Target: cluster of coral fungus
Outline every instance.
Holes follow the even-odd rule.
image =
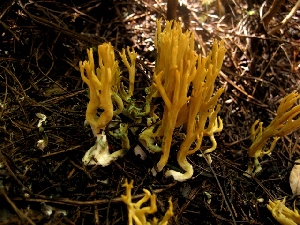
[[[170,176],[179,181],[185,181],[193,176],[193,167],[187,160],[187,156],[191,155],[200,150],[203,138],[208,136],[211,142],[211,147],[201,152],[211,161],[209,153],[215,150],[217,146],[214,134],[223,130],[223,120],[217,116],[220,109],[218,101],[224,89],[215,90],[215,81],[220,71],[225,53],[224,41],[214,41],[211,52],[205,57],[194,52],[194,37],[191,31],[182,32],[181,23],[167,21],[164,29],[161,28],[161,21],[158,20],[155,38],[155,45],[157,52],[157,59],[151,85],[144,90],[144,105],[136,104],[134,94],[136,53],[128,48],[119,53],[122,62],[128,70],[128,77],[121,73],[118,62],[115,58],[115,51],[109,42],[98,46],[98,55],[99,61],[96,69],[92,49],[88,50],[88,60],[79,64],[82,80],[88,85],[90,101],[87,106],[86,119],[97,139],[96,143],[88,150],[83,158],[83,163],[87,165],[95,164],[105,166],[109,165],[112,161],[126,153],[130,147],[130,142],[127,134],[129,123],[121,120],[119,127],[109,133],[122,141],[122,146],[120,150],[110,153],[106,136],[105,130],[109,130],[110,122],[121,114],[137,124],[146,121],[143,131],[137,134],[140,141],[150,152],[160,153],[161,157],[154,172],[159,172],[163,170],[169,159],[175,129],[180,127],[185,135],[177,150],[177,160],[184,173],[171,170],[167,170],[165,175]],[[257,158],[269,153],[273,150],[278,139],[294,131],[300,127],[300,105],[294,106],[300,97],[299,93],[291,93],[282,99],[275,118],[265,129],[257,119],[251,129],[251,136],[252,144],[249,149],[248,154],[251,159],[246,175],[254,175],[262,169]],[[136,224],[157,224],[157,219],[151,223],[146,222],[145,215],[156,211],[155,196],[144,190],[146,196],[135,204],[131,202],[130,193],[133,184],[125,182],[127,195],[121,197],[128,206],[130,225],[134,220]],[[163,113],[158,116],[155,111],[156,107],[153,99],[161,98],[163,102]],[[170,201],[170,208],[160,224],[167,224],[168,218],[172,217],[172,204]],[[271,137],[275,138],[267,151],[264,146]],[[275,214],[276,203],[270,202],[269,209]],[[142,204],[150,198],[150,207],[140,208]]]
[[[124,148],[111,154],[109,152],[106,137],[104,131],[114,117],[121,113],[132,118],[138,122],[141,117],[146,118],[148,126],[139,134],[139,138],[149,151],[156,152],[161,152],[161,157],[157,165],[158,173],[164,168],[168,160],[172,144],[174,129],[181,126],[185,128],[185,137],[178,151],[177,161],[185,172],[184,174],[171,170],[166,172],[166,176],[172,176],[177,180],[182,181],[190,178],[193,174],[193,168],[187,161],[186,157],[201,149],[202,137],[206,136],[210,138],[212,144],[211,148],[203,152],[208,153],[216,149],[217,145],[213,134],[221,131],[223,127],[222,121],[217,115],[220,108],[218,100],[223,91],[223,87],[214,92],[214,83],[222,65],[225,52],[224,42],[214,41],[212,50],[206,58],[194,52],[194,36],[190,31],[182,32],[181,23],[167,21],[165,28],[162,32],[160,21],[157,21],[157,31],[155,37],[155,44],[158,55],[152,85],[146,88],[145,105],[137,108],[134,103],[135,62],[137,54],[128,48],[120,53],[122,61],[128,70],[127,87],[122,82],[123,78],[117,61],[115,57],[113,48],[109,42],[98,46],[99,67],[95,68],[92,50],[88,50],[88,61],[80,62],[80,68],[82,79],[89,87],[90,99],[86,113],[86,120],[90,124],[94,134],[97,138],[96,144],[87,152],[83,159],[84,164],[97,164],[105,166],[118,157],[123,156],[130,146],[127,136],[126,123],[121,123],[118,135],[123,137],[122,141]],[[164,105],[163,115],[160,119],[155,113],[153,98],[162,98]],[[98,115],[98,109],[102,109],[102,113]]]

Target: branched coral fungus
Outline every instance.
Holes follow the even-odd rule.
[[[173,216],[173,205],[170,197],[169,202],[169,208],[159,223],[157,218],[154,218],[153,221],[148,222],[146,218],[147,215],[155,213],[157,210],[156,200],[156,196],[155,194],[151,194],[148,190],[144,189],[143,190],[145,194],[143,198],[138,201],[139,202],[133,203],[132,200],[131,191],[133,187],[133,181],[129,182],[128,184],[127,179],[123,185],[126,189],[126,195],[122,195],[123,202],[127,205],[128,213],[128,225],[166,225],[168,224],[168,220]],[[150,198],[150,206],[147,206],[143,207],[141,206],[149,200]]]
[[[119,90],[123,97],[122,98],[127,101],[132,97],[134,89],[135,75],[135,63],[137,55],[137,53],[133,50],[131,53],[129,47],[127,47],[127,51],[126,51],[123,49],[121,54],[120,52],[120,56],[123,62],[127,68],[128,69],[129,77],[129,84],[128,93],[125,93],[125,92],[124,88],[121,88],[121,90]],[[129,62],[126,55],[126,52],[128,54],[130,60],[130,64]]]
[[[180,147],[177,157],[177,160],[180,166],[186,171],[184,174],[171,170],[167,171],[166,176],[173,176],[175,180],[182,181],[190,178],[193,174],[193,169],[191,164],[189,164],[186,158],[189,155],[194,153],[200,149],[203,136],[207,136],[211,139],[212,147],[202,152],[206,154],[215,150],[217,146],[216,141],[214,137],[214,133],[223,131],[223,124],[221,118],[217,116],[221,106],[216,103],[223,91],[222,87],[213,95],[215,79],[220,70],[225,52],[222,41],[219,46],[216,41],[214,43],[212,52],[205,58],[199,56],[198,61],[198,66],[196,71],[196,75],[192,82],[193,89],[185,110],[181,113],[187,114],[187,118],[184,123],[186,127],[186,136]],[[196,140],[196,146],[192,149],[192,145]],[[207,156],[211,162],[210,156],[208,154]]]
[[[286,207],[285,204],[285,197],[282,201],[278,200],[273,201],[269,200],[269,204],[267,206],[268,210],[269,209],[273,216],[280,224],[285,225],[295,225],[300,224],[300,217],[299,213],[296,209],[292,210]]]
[[[163,115],[161,122],[157,130],[153,133],[153,126],[146,129],[139,137],[147,143],[147,147],[153,152],[161,150],[156,144],[154,140],[162,137],[161,158],[157,165],[158,172],[162,170],[166,164],[169,157],[173,136],[174,129],[182,125],[187,126],[186,136],[180,148],[177,159],[179,164],[186,172],[184,176],[174,171],[168,171],[167,176],[171,175],[177,180],[184,180],[190,178],[193,173],[192,166],[186,161],[186,156],[195,152],[200,149],[203,136],[209,136],[213,146],[203,153],[208,153],[212,151],[216,148],[216,142],[214,138],[214,133],[222,131],[222,120],[216,116],[220,108],[216,103],[223,91],[222,87],[213,96],[214,88],[214,83],[222,64],[225,52],[224,44],[223,40],[219,45],[215,40],[212,51],[206,58],[196,54],[194,50],[194,37],[192,33],[188,31],[183,33],[181,27],[181,23],[167,21],[165,30],[161,31],[160,21],[157,21],[157,29],[155,43],[158,53],[153,86],[156,90],[152,97],[162,97],[165,103]],[[196,140],[197,145],[194,149],[190,149]],[[193,91],[189,95],[189,90]]]
[[[172,176],[177,180],[183,181],[191,177],[194,170],[185,157],[201,149],[202,138],[206,136],[210,138],[212,147],[203,152],[208,153],[216,149],[217,144],[214,137],[214,133],[222,131],[223,126],[222,121],[217,115],[220,109],[217,102],[223,91],[222,87],[214,93],[214,83],[222,65],[225,52],[224,42],[214,41],[211,53],[206,57],[197,54],[194,50],[194,34],[189,31],[182,33],[181,23],[166,21],[166,28],[162,31],[160,21],[158,19],[155,39],[155,45],[158,52],[152,86],[145,88],[145,106],[137,107],[133,97],[134,91],[136,53],[128,48],[120,53],[121,60],[127,68],[129,74],[128,79],[122,79],[112,46],[108,44],[100,45],[98,49],[99,65],[95,72],[92,50],[88,51],[89,61],[80,64],[81,75],[84,82],[88,84],[90,91],[90,101],[87,108],[86,117],[92,128],[95,135],[98,135],[96,145],[92,147],[84,158],[84,163],[92,161],[103,165],[108,163],[95,159],[95,155],[100,156],[99,151],[103,152],[108,161],[124,154],[124,150],[128,150],[130,146],[127,134],[127,125],[121,125],[118,133],[112,135],[122,140],[123,149],[114,153],[112,159],[108,152],[108,146],[103,142],[106,141],[105,133],[101,133],[114,116],[120,113],[136,122],[142,121],[142,117],[146,117],[148,127],[140,134],[139,139],[153,152],[163,152],[157,166],[158,171],[162,170],[167,163],[172,145],[174,130],[182,125],[185,137],[180,147],[177,159],[179,164],[185,172],[184,174],[173,171],[168,171],[166,176]],[[164,103],[163,113],[160,119],[156,114],[152,99],[160,96]],[[97,111],[100,107],[104,111],[98,116]],[[125,88],[123,82],[129,85]],[[113,102],[116,106],[114,112]]]
[[[293,92],[288,95],[282,99],[280,104],[277,110],[277,115],[267,127],[263,129],[263,123],[258,120],[252,125],[251,130],[251,136],[252,144],[249,149],[248,154],[250,158],[251,162],[249,163],[247,173],[254,175],[262,170],[261,166],[258,160],[258,158],[270,153],[274,148],[279,138],[284,136],[296,130],[300,127],[300,105],[293,106],[300,98],[300,94]],[[268,150],[265,151],[264,148],[267,142],[272,136],[274,138]]]
[[[97,138],[96,144],[88,150],[83,158],[83,164],[96,164],[104,166],[109,165],[111,161],[120,156],[123,156],[125,152],[123,149],[112,154],[109,153],[106,135],[103,131],[109,122],[112,120],[113,116],[123,111],[123,102],[117,93],[120,81],[120,72],[118,64],[116,60],[113,48],[109,42],[98,46],[99,67],[95,69],[95,66],[92,49],[87,50],[88,56],[88,61],[80,62],[79,64],[82,80],[89,86],[89,96],[90,100],[87,106],[86,115],[86,120],[90,125],[94,134]],[[102,109],[103,111],[98,117],[98,109]],[[117,108],[114,112],[113,99]]]
[[[88,85],[89,89],[89,96],[90,100],[87,106],[86,115],[86,120],[90,125],[93,131],[94,135],[99,134],[112,119],[113,115],[113,106],[112,97],[113,93],[117,91],[118,87],[120,71],[117,61],[115,61],[115,57],[113,48],[110,43],[108,44],[107,43],[98,46],[99,68],[95,69],[93,54],[93,49],[87,50],[88,57],[88,61],[81,62],[79,64],[82,80]],[[97,116],[97,109],[104,109],[100,116]],[[118,102],[119,107],[123,108],[123,104],[120,102]]]
[[[182,33],[181,27],[181,23],[174,22],[174,26],[172,30],[172,22],[167,22],[164,32],[161,32],[160,19],[157,23],[157,29],[155,43],[158,55],[156,67],[155,66],[154,82],[150,90],[156,90],[156,92],[152,92],[154,97],[159,97],[161,96],[165,103],[163,117],[160,125],[156,132],[152,133],[153,127],[151,127],[146,130],[140,135],[140,139],[144,140],[151,151],[157,151],[157,146],[153,145],[153,139],[163,137],[163,147],[162,145],[163,156],[158,164],[158,171],[162,170],[166,163],[168,158],[171,145],[173,130],[175,129],[176,123],[180,109],[186,105],[188,98],[187,94],[189,85],[195,75],[195,67],[197,56],[193,50],[194,46],[194,38],[190,32]]]

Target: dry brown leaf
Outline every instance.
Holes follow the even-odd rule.
[[[295,164],[292,169],[290,175],[289,180],[291,189],[294,196],[296,195],[300,195],[300,165]],[[298,159],[294,162],[299,163],[300,163],[300,159]]]

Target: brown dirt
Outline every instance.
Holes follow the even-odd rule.
[[[145,0],[75,1],[42,1],[12,0],[0,5],[0,141],[0,199],[0,224],[127,224],[127,208],[120,198],[124,191],[122,187],[125,178],[135,181],[134,196],[138,197],[144,187],[158,194],[158,218],[167,210],[169,195],[173,198],[175,216],[169,224],[277,224],[266,207],[268,201],[288,196],[287,205],[291,208],[299,203],[292,195],[289,185],[289,174],[295,159],[299,158],[299,131],[280,140],[272,154],[261,159],[263,170],[257,177],[248,178],[243,175],[248,163],[247,150],[251,144],[249,130],[255,120],[260,119],[266,126],[273,119],[281,98],[300,87],[299,66],[299,52],[300,41],[299,12],[280,30],[271,36],[267,34],[268,29],[277,25],[292,8],[296,1],[288,1],[270,22],[266,30],[262,25],[259,14],[262,1],[227,1],[225,9],[225,18],[219,19],[216,3],[206,6],[195,0],[190,0],[178,9],[178,17],[185,22],[185,27],[195,32],[197,51],[206,54],[209,50],[213,39],[225,39],[227,51],[222,71],[215,85],[226,89],[220,101],[222,105],[220,115],[224,123],[224,130],[216,136],[218,147],[212,154],[213,163],[209,166],[204,158],[194,155],[188,157],[195,169],[193,178],[182,183],[164,177],[162,172],[154,178],[149,171],[158,161],[159,155],[149,154],[146,161],[141,160],[131,151],[107,167],[84,166],[81,161],[85,151],[93,145],[95,140],[89,127],[84,127],[86,105],[88,101],[87,88],[81,80],[78,65],[80,60],[86,59],[86,49],[109,41],[118,51],[127,46],[133,46],[139,55],[137,71],[139,77],[137,86],[146,87],[153,72],[155,56],[153,39],[156,27],[155,22],[157,18],[166,18],[166,4],[161,1]],[[48,117],[42,133],[37,127],[38,119],[35,113],[43,113]],[[37,148],[36,143],[46,132],[50,144],[42,151]],[[167,167],[176,166],[176,143]],[[112,151],[120,148],[119,140],[109,136]],[[131,148],[138,143],[136,133],[130,133]],[[261,13],[266,12],[272,2],[268,0]],[[52,215],[45,215],[48,206],[53,207]],[[204,141],[204,148],[211,143]]]

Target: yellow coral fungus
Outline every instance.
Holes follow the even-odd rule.
[[[204,151],[205,154],[209,153],[215,150],[217,146],[214,136],[214,133],[223,131],[223,124],[221,118],[217,116],[221,106],[216,103],[223,91],[221,87],[213,96],[214,87],[214,83],[217,76],[219,74],[225,52],[224,44],[223,40],[218,46],[216,40],[213,45],[213,49],[209,56],[203,58],[199,55],[198,61],[198,65],[195,78],[192,80],[193,88],[187,108],[187,120],[185,123],[187,128],[186,131],[186,137],[181,145],[177,156],[177,160],[182,169],[186,171],[184,174],[171,170],[167,171],[166,176],[173,176],[175,180],[182,181],[190,178],[193,174],[193,168],[191,164],[189,164],[186,158],[189,155],[194,153],[200,149],[203,136],[208,136],[212,142],[212,147]],[[192,150],[191,147],[196,140],[196,145]],[[210,159],[209,154],[208,157]]]
[[[109,165],[112,160],[124,155],[127,149],[123,149],[110,154],[106,136],[104,130],[108,123],[112,120],[113,116],[123,111],[123,104],[122,99],[117,95],[120,81],[120,72],[118,63],[115,59],[114,49],[110,43],[105,43],[98,46],[99,67],[95,69],[95,65],[93,55],[93,49],[87,50],[88,57],[88,61],[80,62],[79,64],[82,80],[89,86],[89,96],[90,100],[87,106],[86,115],[86,120],[90,125],[94,134],[97,138],[96,144],[88,150],[82,160],[85,165],[93,165],[95,164],[105,166]],[[113,99],[117,106],[117,110],[113,111]],[[103,111],[98,117],[98,109],[102,109]]]
[[[84,162],[93,160],[95,155],[100,156],[99,151],[103,151],[103,153],[108,160],[112,160],[108,152],[108,147],[103,142],[106,138],[104,133],[100,133],[105,127],[115,114],[121,113],[137,121],[143,116],[149,115],[146,121],[150,123],[157,120],[157,116],[154,112],[155,105],[150,108],[152,98],[161,97],[164,102],[164,108],[162,118],[158,123],[144,130],[140,135],[140,140],[145,142],[151,151],[157,152],[162,151],[162,155],[157,165],[157,170],[161,171],[165,166],[169,157],[175,128],[183,125],[186,135],[178,153],[177,159],[179,164],[187,173],[183,174],[173,171],[168,171],[166,175],[172,176],[177,180],[183,181],[191,177],[193,173],[193,168],[187,161],[186,157],[200,149],[203,137],[208,136],[213,146],[203,152],[208,153],[216,149],[217,144],[213,134],[221,131],[223,127],[222,120],[217,117],[220,107],[217,102],[223,91],[221,87],[214,95],[214,84],[221,67],[225,53],[224,42],[214,41],[211,53],[206,57],[197,54],[194,50],[194,34],[189,31],[182,33],[181,22],[174,22],[166,21],[166,28],[162,31],[160,21],[158,19],[155,40],[155,45],[158,53],[152,85],[144,91],[147,93],[144,113],[135,106],[132,96],[134,91],[136,53],[128,48],[120,53],[120,57],[127,68],[129,75],[127,83],[128,89],[124,89],[120,80],[120,72],[111,44],[100,45],[98,49],[99,59],[99,68],[95,71],[92,50],[88,51],[89,61],[80,64],[80,68],[82,79],[90,87],[90,101],[87,108],[86,117],[99,141],[87,152],[93,155],[88,155],[84,158]],[[127,134],[122,133],[122,139],[124,146],[129,146]],[[118,109],[113,112],[113,101],[117,103]],[[98,118],[97,114],[97,108],[104,110]],[[123,109],[122,99],[127,103],[124,111]]]
[[[252,161],[249,163],[247,172],[254,175],[262,170],[261,166],[258,160],[258,158],[270,153],[274,148],[279,138],[284,136],[296,130],[300,127],[300,105],[293,106],[300,98],[300,94],[293,92],[288,95],[282,99],[279,106],[277,110],[277,115],[266,128],[263,128],[263,123],[258,120],[252,125],[251,130],[251,136],[252,144],[249,149],[248,154]],[[274,137],[269,149],[265,151],[264,148],[269,138]]]
[[[158,54],[155,68],[154,81],[151,91],[155,87],[157,91],[152,95],[156,97],[161,96],[165,103],[162,121],[160,126],[155,133],[149,132],[152,128],[147,129],[141,134],[140,138],[146,141],[148,146],[153,152],[157,147],[152,145],[152,139],[156,137],[163,137],[162,156],[157,165],[158,171],[161,171],[166,164],[168,159],[171,146],[173,132],[175,128],[180,109],[186,105],[189,98],[187,97],[188,88],[196,73],[195,66],[197,60],[197,56],[194,51],[194,36],[189,32],[183,33],[181,29],[181,23],[174,22],[172,29],[172,22],[167,21],[165,30],[161,32],[160,20],[157,21],[157,30],[155,38],[155,44]]]
[[[125,93],[123,89],[119,91],[123,94],[123,99],[127,101],[132,97],[134,89],[135,75],[135,64],[137,56],[137,54],[134,50],[130,51],[129,47],[127,47],[127,51],[124,49],[123,49],[121,54],[120,52],[120,56],[122,60],[122,61],[127,68],[128,69],[129,77],[129,84],[128,93]],[[129,62],[126,55],[126,52],[128,55],[130,60],[130,64]]]
[[[300,224],[300,217],[299,213],[296,209],[292,210],[286,207],[285,204],[285,197],[282,201],[278,200],[273,201],[269,200],[269,204],[267,206],[268,210],[269,209],[273,216],[280,224],[285,225],[295,225]]]
[[[177,159],[180,165],[184,170],[188,171],[183,179],[173,171],[169,171],[166,175],[173,175],[176,180],[184,180],[190,178],[193,172],[191,166],[186,160],[186,156],[195,152],[200,148],[203,136],[209,136],[213,145],[206,153],[213,151],[216,147],[216,143],[213,134],[222,130],[222,120],[216,116],[221,106],[217,106],[217,101],[223,91],[222,87],[213,96],[214,88],[214,83],[222,64],[225,52],[224,44],[223,40],[219,45],[215,40],[212,51],[208,57],[203,57],[194,51],[194,35],[188,31],[183,34],[180,22],[166,22],[166,28],[162,31],[159,19],[157,22],[157,30],[155,38],[155,44],[158,53],[155,70],[153,87],[157,89],[153,95],[154,97],[161,96],[165,104],[162,120],[157,130],[153,133],[154,127],[147,128],[139,137],[145,142],[151,151],[159,151],[160,149],[155,143],[154,139],[162,137],[162,155],[157,165],[158,172],[162,170],[168,161],[172,142],[174,129],[184,124],[187,129],[185,139],[180,148]],[[193,150],[189,149],[196,140],[198,145]],[[189,94],[189,90],[192,90],[192,94]]]
[[[163,135],[162,156],[157,165],[158,171],[161,171],[166,164],[168,159],[171,146],[173,132],[176,126],[176,122],[178,117],[178,114],[182,107],[187,104],[188,99],[188,90],[190,83],[196,74],[195,66],[197,58],[197,56],[194,51],[194,40],[193,36],[190,32],[182,33],[181,27],[181,23],[174,22],[174,26],[171,30],[172,22],[167,22],[164,32],[159,33],[160,21],[157,22],[158,30],[156,37],[156,47],[157,45],[158,58],[154,76],[154,84],[156,87],[165,104],[161,127],[160,131]]]
[[[86,120],[90,125],[93,131],[94,135],[98,135],[103,128],[112,120],[113,114],[113,107],[112,98],[113,90],[117,90],[117,86],[119,81],[119,77],[120,73],[117,61],[115,61],[115,56],[113,48],[110,43],[105,43],[98,46],[99,68],[95,69],[93,54],[93,49],[87,50],[88,57],[89,61],[80,62],[79,64],[82,80],[88,85],[89,89],[89,95],[90,100],[87,107],[86,114]],[[99,117],[97,115],[97,109],[103,109],[103,111]]]
[[[146,218],[147,215],[155,213],[157,210],[156,200],[156,196],[155,194],[151,194],[148,190],[144,189],[143,190],[145,194],[143,198],[138,201],[139,202],[133,203],[132,200],[131,191],[133,187],[133,180],[129,183],[128,183],[126,178],[124,185],[122,186],[126,188],[126,195],[122,195],[123,202],[127,205],[128,213],[128,225],[166,225],[168,224],[168,220],[173,216],[173,207],[172,202],[170,197],[169,202],[169,208],[160,222],[159,223],[157,218],[154,218],[153,221],[148,222]],[[150,198],[150,206],[148,206],[142,207],[142,204],[146,203]]]

